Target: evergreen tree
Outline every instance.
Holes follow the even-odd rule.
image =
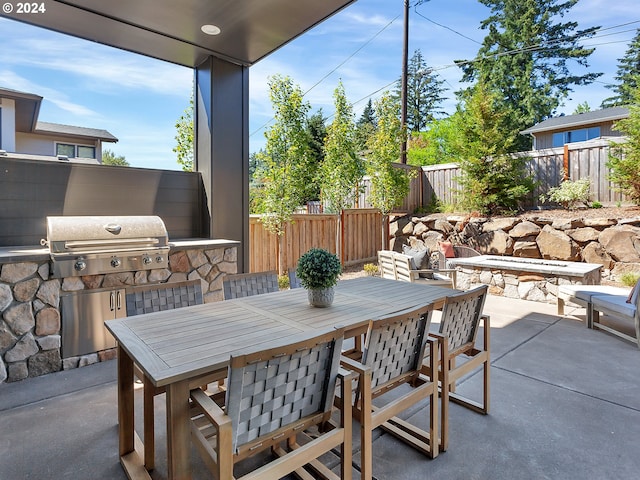
[[[588,84],[602,74],[593,72],[582,75],[573,74],[568,67],[568,61],[575,61],[579,66],[588,67],[587,59],[595,49],[581,47],[580,42],[593,36],[598,27],[579,30],[576,22],[559,22],[560,18],[580,0],[478,0],[491,9],[491,15],[481,23],[481,28],[488,31],[476,59],[471,62],[458,62],[464,72],[463,81],[484,83],[493,91],[499,92],[501,102],[511,110],[510,124],[515,131],[521,131],[551,116],[572,91],[572,86]],[[531,139],[526,136],[519,136],[513,146],[514,151],[530,149]]]
[[[463,173],[459,180],[461,186],[460,193],[462,206],[472,210],[476,210],[483,214],[495,214],[517,210],[518,204],[534,187],[533,181],[526,172],[525,158],[508,155],[516,140],[517,132],[506,133],[505,122],[509,122],[510,112],[502,109],[498,94],[492,92],[482,83],[475,87],[472,95],[465,101],[464,109],[460,109],[460,117],[458,125],[460,135],[453,140],[461,143],[454,146],[461,154],[459,164]]]
[[[409,61],[407,71],[407,116],[406,123],[408,132],[418,132],[422,131],[426,128],[427,124],[434,120],[436,114],[442,114],[443,112],[437,110],[440,105],[445,98],[441,95],[447,89],[443,87],[444,81],[439,79],[437,74],[428,68],[420,50],[421,49],[417,49]],[[400,79],[394,97],[396,101],[401,101],[401,96]]]
[[[130,166],[129,162],[126,160],[125,156],[121,155],[117,155],[112,151],[108,149],[104,149],[102,153],[102,165],[125,166]]]
[[[575,109],[573,113],[574,114],[586,113],[591,111],[591,109],[587,101],[583,101],[585,102],[580,103]]]
[[[625,54],[622,58],[618,60],[618,69],[615,78],[619,83],[609,87],[617,94],[602,101],[602,108],[630,105],[633,101],[633,93],[639,84],[638,77],[640,74],[640,29],[638,29]]]
[[[630,90],[631,97],[629,105],[629,117],[615,123],[614,128],[624,133],[627,140],[623,143],[612,143],[609,161],[607,165],[611,170],[610,179],[617,184],[619,189],[624,193],[629,196],[636,205],[640,205],[640,86],[636,86],[634,89]]]
[[[335,115],[332,122],[327,129],[327,134],[324,147],[324,161],[320,169],[320,180],[322,197],[326,213],[337,213],[353,204],[354,195],[364,174],[364,167],[362,162],[356,154],[355,148],[355,127],[353,110],[347,99],[341,81],[334,92]]]
[[[361,116],[356,123],[356,131],[355,142],[356,150],[361,156],[367,149],[367,143],[369,139],[374,133],[377,127],[377,121],[374,107],[370,98]]]

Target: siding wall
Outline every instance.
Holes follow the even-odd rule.
[[[66,162],[7,159],[0,158],[0,246],[38,245],[41,239],[46,237],[46,217],[56,215],[159,215],[163,220],[168,230],[170,240],[184,238],[207,237],[208,223],[205,216],[204,197],[202,181],[199,173],[94,165],[75,164]]]

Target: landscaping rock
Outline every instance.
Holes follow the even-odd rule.
[[[640,255],[638,247],[640,242],[640,228],[626,225],[624,226],[617,226],[609,228],[601,232],[598,238],[599,243],[603,246],[606,251],[615,261],[629,263],[635,263],[640,262]]]
[[[516,225],[509,231],[509,235],[513,238],[520,238],[539,235],[541,228],[533,222],[528,221],[524,221]]]
[[[579,257],[579,250],[577,244],[566,234],[553,228],[549,225],[545,225],[537,238],[536,242],[540,251],[542,258],[547,259],[551,259],[571,261],[576,261]]]
[[[597,241],[600,233],[601,232],[592,227],[584,227],[569,231],[566,232],[572,239],[580,243],[583,243]]]
[[[499,230],[506,232],[510,230],[518,223],[518,219],[514,218],[507,217],[505,218],[498,218],[492,219],[483,225],[483,233],[491,232]]]
[[[541,258],[541,254],[535,241],[515,241],[513,248],[513,256],[517,257],[530,258]]]
[[[582,250],[582,258],[584,262],[591,263],[598,263],[602,265],[606,269],[610,269],[614,264],[613,260],[609,254],[606,251],[603,246],[598,243],[596,240],[587,244]]]
[[[510,236],[501,230],[486,232],[475,238],[471,243],[472,248],[473,248],[484,254],[501,255],[511,255],[513,252],[513,241]]]

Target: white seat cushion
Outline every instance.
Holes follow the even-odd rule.
[[[574,297],[588,303],[594,295],[611,295],[616,296],[623,295],[625,302],[631,289],[618,287],[602,285],[563,285],[558,287],[558,293]]]
[[[627,318],[633,318],[635,314],[636,308],[634,304],[627,303],[628,291],[627,294],[621,295],[594,295],[590,298],[594,309],[600,312],[618,314]]]

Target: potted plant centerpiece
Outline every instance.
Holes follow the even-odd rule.
[[[323,249],[317,248],[312,248],[300,257],[297,266],[296,273],[303,287],[307,289],[308,293],[309,302],[312,306],[319,307],[328,307],[333,302],[334,294],[333,288],[336,284],[339,276],[342,270],[340,262],[337,256]]]

